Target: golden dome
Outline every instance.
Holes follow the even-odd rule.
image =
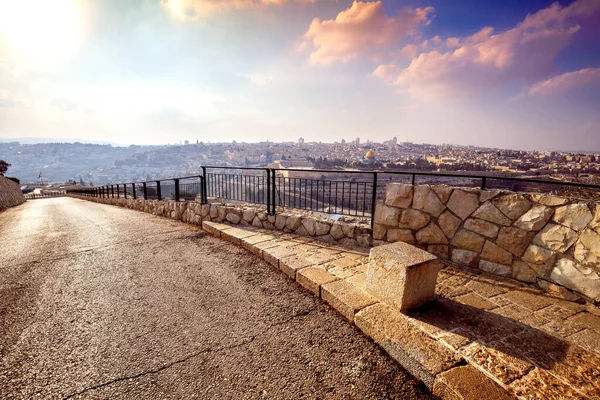
[[[366,159],[371,159],[375,158],[375,154],[370,150],[368,151],[367,152],[365,156]]]

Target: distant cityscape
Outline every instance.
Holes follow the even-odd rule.
[[[185,142],[179,145],[157,146],[134,146],[121,147],[109,145],[77,143],[51,143],[23,144],[18,142],[0,143],[0,158],[12,164],[7,174],[27,183],[46,182],[74,182],[89,185],[167,178],[201,173],[201,165],[252,167],[375,170],[383,169],[444,172],[449,171],[469,171],[486,172],[503,176],[550,176],[557,179],[600,184],[600,154],[579,154],[564,152],[522,151],[444,144],[439,145],[402,142],[395,137],[391,140],[379,143],[357,138],[334,143],[306,142],[300,137],[296,142],[224,143],[206,143],[197,140]]]

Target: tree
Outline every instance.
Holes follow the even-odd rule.
[[[0,175],[2,175],[3,177],[4,174],[11,165],[3,160],[0,159]]]
[[[85,186],[84,182],[80,174],[79,182],[81,186]]]

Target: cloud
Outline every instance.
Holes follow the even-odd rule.
[[[0,89],[0,107],[12,108],[13,107],[28,107],[29,103],[27,101],[18,98],[14,96],[9,92],[5,90]]]
[[[535,84],[530,87],[526,92],[530,96],[541,96],[565,92],[572,89],[593,85],[600,85],[600,68],[586,68],[577,71],[565,73]]]
[[[381,50],[400,43],[408,36],[415,33],[416,28],[429,21],[428,15],[434,11],[433,7],[417,8],[403,8],[396,17],[389,17],[384,13],[382,1],[370,2],[354,1],[351,7],[339,13],[334,20],[321,20],[315,17],[304,37],[303,48],[311,48],[310,62],[317,64],[329,64],[335,62],[347,62],[356,58],[359,54]]]
[[[236,10],[253,8],[266,5],[279,5],[290,2],[305,3],[316,3],[318,0],[161,0],[161,5],[170,12],[173,17],[183,20],[196,20],[212,14],[229,10]]]
[[[514,28],[495,34],[493,27],[487,27],[464,39],[453,38],[436,41],[434,49],[422,52],[411,61],[410,65],[404,68],[399,67],[396,61],[376,67],[373,75],[391,84],[403,86],[414,95],[425,98],[440,97],[463,97],[474,96],[499,87],[514,85],[528,85],[553,75],[555,70],[554,61],[558,53],[570,43],[572,37],[580,29],[578,24],[571,22],[573,18],[590,16],[600,10],[600,0],[577,0],[566,8],[556,4],[529,15]],[[416,48],[423,48],[422,44]]]

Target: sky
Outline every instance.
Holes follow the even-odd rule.
[[[315,0],[0,0],[0,139],[28,137],[89,140],[129,144],[163,144],[184,141],[222,142],[295,141],[302,136],[307,141],[373,140],[382,141],[397,137],[399,141],[440,144],[445,143],[528,150],[600,150],[600,0],[550,1],[527,0],[383,0],[377,1]]]

